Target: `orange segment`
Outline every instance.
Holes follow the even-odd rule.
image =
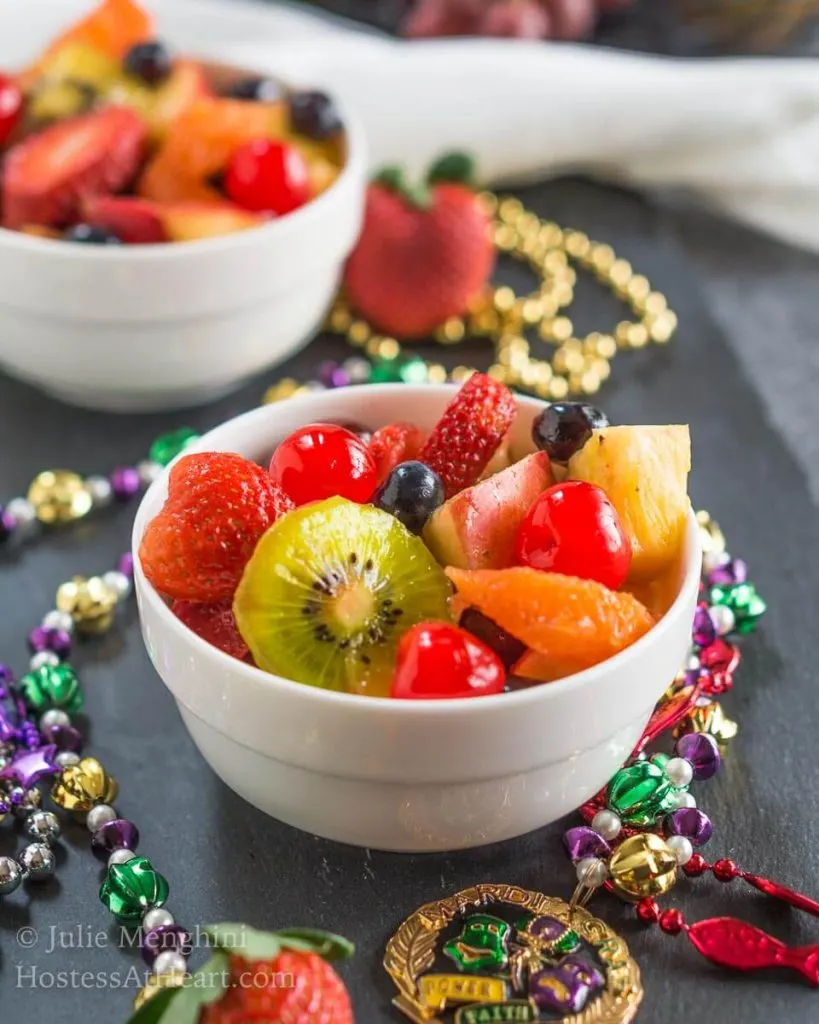
[[[123,57],[130,48],[138,43],[150,40],[156,35],[152,16],[133,0],[104,0],[101,4],[86,17],[70,27],[51,44],[44,57],[52,55],[65,44],[75,43],[97,48],[118,59]]]
[[[511,669],[510,674],[526,680],[545,683],[565,678],[583,670],[586,666],[578,658],[558,658],[528,650],[522,657]]]
[[[223,199],[217,189],[203,181],[180,174],[176,166],[160,152],[148,165],[139,179],[136,189],[138,195],[146,199],[162,203],[174,203],[184,201],[217,202]]]
[[[569,663],[578,671],[595,665],[628,647],[652,627],[654,620],[646,608],[630,594],[611,591],[595,581],[518,567],[509,569],[472,571],[449,568],[445,572],[456,587],[461,598],[478,609],[533,650],[562,664]]]
[[[162,159],[174,166],[179,176],[196,179],[205,179],[223,170],[232,155],[241,145],[256,139],[269,138],[281,133],[279,126],[282,118],[287,116],[282,103],[266,104],[220,98],[201,98],[192,103],[174,122],[173,129],[159,154]]]

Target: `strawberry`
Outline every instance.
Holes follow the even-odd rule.
[[[186,626],[203,639],[232,657],[242,660],[249,654],[249,650],[239,632],[233,612],[231,599],[213,604],[176,600],[172,606],[173,612]]]
[[[416,459],[425,441],[426,433],[412,423],[398,422],[381,428],[374,432],[369,442],[369,449],[375,460],[379,484],[383,482],[393,469],[401,462]]]
[[[363,230],[345,270],[345,283],[349,299],[356,310],[382,332],[404,338],[425,337],[448,318],[462,314],[486,284],[493,268],[493,247],[489,235],[489,215],[477,194],[462,182],[470,174],[471,163],[455,155],[442,159],[430,172],[425,187],[409,188],[398,170],[384,171],[368,188]]]
[[[168,237],[154,204],[146,200],[132,197],[94,196],[83,202],[83,220],[88,223],[103,228],[117,236],[120,240],[128,244],[148,244],[168,241]]]
[[[27,224],[61,226],[76,220],[80,214],[82,202],[86,197],[120,191],[131,181],[141,163],[146,143],[146,128],[140,117],[128,108],[113,106],[84,116],[60,122],[20,143],[9,151],[5,159],[2,187],[3,227],[17,229]]]
[[[168,497],[162,510],[148,525],[140,545],[139,555],[146,578],[163,594],[186,601],[217,602],[231,598],[259,538],[279,518],[293,507],[292,502],[272,481],[266,471],[247,459],[233,453],[204,453],[183,456],[170,471]]]
[[[349,996],[341,979],[330,964],[315,953],[284,950],[271,960],[249,961],[236,956],[231,957],[230,972],[233,983],[221,1000],[204,1008],[199,1024],[334,1024],[355,1024]]]
[[[511,391],[503,384],[483,374],[475,373],[468,379],[436,425],[417,457],[437,472],[444,483],[447,498],[477,482],[511,425],[516,411],[515,399]]]

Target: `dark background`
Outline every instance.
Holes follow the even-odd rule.
[[[760,632],[743,643],[743,664],[724,708],[741,726],[719,777],[695,788],[699,803],[716,822],[708,857],[733,856],[740,864],[816,895],[819,854],[815,621],[819,591],[814,568],[819,535],[814,501],[817,489],[815,259],[698,213],[675,211],[628,193],[579,181],[562,181],[527,190],[520,196],[535,211],[610,243],[665,294],[680,317],[680,331],[669,349],[618,357],[600,399],[614,421],[691,423],[694,448],[693,499],[723,522],[732,552],[748,558],[752,577],[771,606]],[[169,695],[149,665],[132,605],[109,636],[82,646],[76,658],[87,691],[88,747],[122,783],[118,809],[140,825],[143,850],[171,882],[170,910],[186,925],[236,919],[267,928],[298,924],[332,928],[357,941],[357,957],[345,969],[360,1024],[401,1020],[390,1008],[391,987],[380,965],[385,943],[399,922],[420,904],[480,881],[509,881],[567,898],[574,878],[560,847],[565,822],[506,844],[450,855],[396,856],[344,847],[296,832],[261,815],[229,792],[205,766],[186,735]],[[116,972],[140,963],[134,951],[105,948],[49,950],[51,926],[77,940],[79,927],[106,934],[109,918],[96,896],[101,873],[82,827],[67,828],[55,881],[19,891],[0,905],[0,1021],[113,1024],[126,1018],[132,991],[48,987],[58,971]],[[348,354],[338,339],[321,338],[289,364],[218,404],[188,414],[122,418],[70,409],[0,374],[0,497],[24,493],[33,474],[62,465],[88,475],[143,458],[153,436],[182,423],[205,429],[257,403],[266,385],[281,375],[310,376],[321,358]],[[640,1020],[655,1024],[819,1022],[819,996],[793,975],[728,976],[702,961],[685,941],[636,924],[632,910],[604,895],[591,908],[626,936],[643,972],[646,996]],[[133,509],[122,507],[63,533],[52,533],[19,556],[0,562],[0,654],[20,670],[26,665],[25,634],[53,604],[56,587],[76,573],[94,574],[111,567],[128,544]],[[665,904],[679,906],[691,920],[722,914],[742,915],[793,945],[817,942],[818,924],[751,891],[740,882],[724,887],[710,878],[682,882]],[[621,316],[615,302],[591,285],[582,287],[574,311],[580,330],[609,329]],[[486,349],[478,343],[449,352],[450,361],[487,365]],[[21,841],[8,822],[0,828],[0,854],[18,850]],[[14,935],[29,924],[40,932],[37,947],[24,950]]]

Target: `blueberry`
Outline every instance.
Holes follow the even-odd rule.
[[[295,132],[316,140],[326,140],[340,132],[342,128],[340,117],[333,101],[325,93],[318,91],[300,91],[292,94],[290,98],[290,110],[292,127]]]
[[[279,82],[272,78],[260,76],[245,77],[237,81],[228,89],[226,94],[229,98],[267,103],[275,102],[283,98],[283,90]]]
[[[170,52],[164,44],[158,41],[152,41],[134,45],[127,53],[124,59],[124,67],[127,73],[152,86],[158,86],[170,76],[173,66],[173,60]]]
[[[580,403],[561,403],[548,405],[534,421],[532,427],[532,437],[538,448],[546,452],[553,461],[564,463],[583,447],[592,435],[592,431],[607,426],[609,422],[604,413],[592,406]]]
[[[469,607],[460,615],[459,626],[474,635],[496,653],[508,670],[526,653],[526,645],[500,627],[491,619],[481,613],[477,608]]]
[[[93,225],[81,223],[68,230],[64,236],[65,240],[73,242],[97,245],[122,245],[122,241],[118,236],[104,228]]]
[[[391,514],[401,522],[412,532],[417,534],[421,532],[430,516],[445,501],[445,493],[443,483],[437,473],[423,463],[415,461],[407,461],[396,466],[384,482],[376,491],[372,499],[373,504]]]

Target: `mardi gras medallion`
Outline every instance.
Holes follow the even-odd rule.
[[[399,991],[393,1004],[416,1024],[532,1024],[537,1021],[570,1024],[628,1024],[636,1013],[643,995],[639,971],[625,944],[604,922],[558,899],[510,885],[481,884],[420,908],[400,926],[387,947],[384,965]]]

